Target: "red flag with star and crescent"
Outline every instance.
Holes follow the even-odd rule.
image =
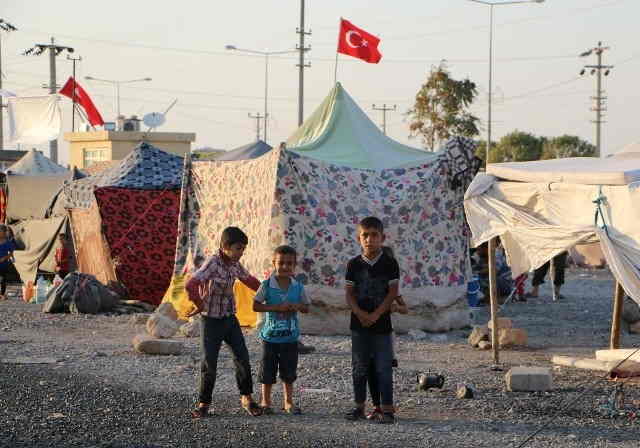
[[[83,88],[76,82],[72,76],[68,80],[59,92],[59,94],[67,96],[82,106],[86,113],[90,124],[94,126],[101,125],[105,125],[102,117],[89,96]],[[75,94],[74,91],[74,86],[75,88]]]
[[[337,52],[361,59],[369,63],[377,63],[381,60],[382,56],[377,47],[381,39],[355,26],[345,19],[341,19],[340,29]]]

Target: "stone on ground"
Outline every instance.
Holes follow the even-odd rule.
[[[164,316],[174,321],[178,319],[177,311],[176,310],[172,303],[166,302],[162,302],[158,307],[155,312],[155,314],[159,314]]]
[[[519,346],[527,346],[527,334],[526,330],[522,329],[510,328],[499,329],[498,342],[500,347]]]
[[[511,319],[505,318],[497,318],[497,323],[498,329],[503,329],[512,328],[513,326]],[[492,321],[490,319],[487,325],[488,329],[491,330],[493,329]]]
[[[640,321],[639,321],[629,325],[629,332],[635,334],[640,334]]]
[[[156,355],[179,355],[182,351],[183,343],[179,341],[164,339],[157,339],[145,334],[138,334],[132,340],[135,351],[142,353]]]
[[[147,319],[146,328],[149,334],[157,338],[168,338],[172,337],[177,333],[179,326],[176,321],[172,320],[161,314],[154,313],[148,320]]]
[[[482,350],[490,350],[492,347],[491,342],[483,340],[478,343],[478,348]]]
[[[472,332],[468,338],[468,343],[474,347],[478,346],[481,341],[490,341],[490,332],[487,326],[474,326]]]
[[[516,392],[517,391],[531,392],[544,391],[549,391],[552,387],[552,376],[550,368],[532,367],[513,367],[505,376],[507,390]]]
[[[188,322],[184,324],[179,327],[179,333],[186,337],[200,337],[200,319],[198,315],[198,318],[193,318]]]
[[[640,306],[635,301],[628,297],[626,297],[623,303],[623,307],[622,318],[625,322],[632,324],[640,321]]]
[[[640,362],[640,351],[635,351],[639,348],[632,348],[630,349],[611,349],[597,350],[595,353],[597,360],[604,361],[620,361],[626,359],[630,361]]]

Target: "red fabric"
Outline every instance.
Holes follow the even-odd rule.
[[[6,192],[4,188],[0,188],[0,224],[5,223],[6,217]]]
[[[65,245],[56,249],[55,254],[55,260],[56,266],[60,271],[69,272],[70,259],[70,255],[71,255],[69,250]]]
[[[337,52],[361,59],[369,63],[377,63],[381,60],[382,56],[377,47],[381,39],[355,26],[345,19],[341,19],[341,23],[340,28]]]
[[[117,277],[127,288],[130,298],[154,304],[160,303],[170,283],[174,266],[179,206],[180,190],[136,190],[112,187],[104,187],[96,190],[95,194],[102,219],[104,234],[110,249]]]
[[[70,77],[63,87],[59,92],[59,94],[67,96],[82,106],[86,113],[89,121],[93,126],[99,125],[103,125],[104,123],[103,119],[89,96],[86,92],[77,82],[73,77]]]

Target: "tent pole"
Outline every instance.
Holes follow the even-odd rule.
[[[612,321],[610,340],[610,349],[616,349],[620,348],[621,322],[625,292],[620,283],[616,281],[614,297]]]
[[[497,237],[489,239],[488,246],[489,280],[490,286],[490,304],[492,328],[491,336],[494,364],[499,364],[499,352],[498,335],[499,331],[497,318],[498,310],[498,300],[496,267],[496,253]]]

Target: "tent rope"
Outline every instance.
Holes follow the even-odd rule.
[[[602,209],[603,205],[606,204],[607,197],[603,195],[602,190],[602,186],[599,186],[598,195],[596,199],[592,201],[596,207],[594,219],[594,224],[597,228],[599,226],[599,222],[601,219],[602,223],[601,228],[605,230],[605,233],[609,236],[608,228],[606,223],[605,216]]]

